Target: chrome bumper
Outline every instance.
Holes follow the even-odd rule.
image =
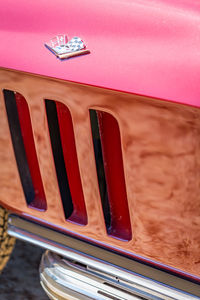
[[[65,258],[63,258],[56,254],[46,250],[42,258],[40,268],[40,278],[42,287],[43,287],[50,299],[56,300],[67,299],[73,300],[78,299],[93,299],[104,300],[108,299],[119,300],[143,300],[148,299],[157,300],[166,299],[170,300],[175,299],[186,300],[195,299],[193,296],[187,295],[178,291],[141,277],[135,274],[128,274],[114,266],[109,266],[102,262],[90,261],[90,265],[94,265],[96,267],[90,267],[89,265]]]
[[[194,300],[200,299],[200,292],[199,285],[192,282],[146,265],[135,261],[117,254],[76,239],[53,230],[21,218],[11,215],[9,219],[8,233],[13,236],[20,239],[40,246],[53,252],[47,251],[43,256],[40,267],[40,273],[41,283],[49,298],[54,300],[73,299],[78,299],[119,300],[117,299],[132,300],[136,299],[143,300],[159,300],[163,299],[170,300],[174,299],[181,300]]]

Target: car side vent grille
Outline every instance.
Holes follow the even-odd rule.
[[[108,200],[107,184],[106,182],[104,165],[103,158],[102,147],[100,137],[97,114],[95,110],[90,110],[90,118],[91,122],[92,134],[94,150],[96,166],[98,180],[100,196],[101,197],[102,205],[104,216],[106,227],[108,229],[110,228],[111,224],[111,219],[110,204]]]
[[[51,100],[45,100],[46,111],[47,115],[48,124],[52,149],[60,193],[63,205],[63,207],[66,219],[79,224],[83,225],[87,225],[87,216],[84,199],[81,182],[76,151],[75,140],[73,130],[72,120],[71,115],[68,109],[64,104]]]
[[[46,210],[47,206],[42,182],[37,158],[33,136],[29,111],[27,103],[24,97],[20,94],[14,92],[10,90],[3,90],[4,97],[9,126],[14,150],[16,160],[21,181],[26,201],[28,206],[42,210]]]
[[[90,109],[90,117],[96,164],[98,179],[100,193],[104,215],[106,225],[108,234],[124,240],[130,240],[132,236],[131,226],[126,191],[122,157],[120,133],[118,124],[115,118],[110,114],[106,112],[94,110]]]

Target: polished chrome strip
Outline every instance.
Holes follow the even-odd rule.
[[[126,282],[122,278],[108,275],[108,273],[103,272],[99,272],[97,264],[97,269],[93,269],[84,264],[80,264],[65,258],[64,259],[57,255],[57,254],[46,251],[43,255],[40,266],[40,275],[41,283],[46,292],[54,299],[59,299],[64,296],[68,299],[73,296],[76,299],[114,299],[139,300],[143,299],[152,300],[161,300],[167,296],[156,291],[145,288],[142,286],[137,284],[132,280],[132,276],[130,276],[130,280]],[[174,298],[168,297],[167,299],[171,300]]]
[[[17,216],[11,215],[9,219],[8,233],[22,240],[38,245],[43,248],[48,249],[62,256],[85,265],[96,272],[102,273],[102,272],[115,279],[118,277],[123,282],[137,285],[144,289],[148,289],[166,296],[162,299],[167,299],[166,297],[183,300],[188,299],[200,299],[200,287],[199,285],[189,281],[135,261],[131,259],[93,245],[75,238],[53,230],[21,218]]]

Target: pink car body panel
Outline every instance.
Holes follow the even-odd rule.
[[[55,1],[43,0],[32,2],[21,0],[8,0],[1,3],[0,16],[1,23],[0,28],[0,67],[7,68],[60,79],[75,82],[157,98],[193,106],[200,107],[200,2],[163,0],[150,1],[146,0],[97,0],[93,1],[87,0],[59,0]],[[68,37],[79,36],[84,40],[91,51],[89,55],[82,56],[62,61],[56,58],[49,50],[45,48],[44,43],[56,35],[66,33]]]
[[[35,1],[17,0],[19,1],[8,0],[1,3],[0,16],[1,23],[0,30],[1,45],[0,50],[0,66],[71,81],[153,97],[196,106],[200,106],[200,86],[199,82],[200,74],[200,3],[196,1],[166,1],[156,0],[152,1],[144,0],[106,0],[86,1],[76,0],[72,1],[66,0],[49,1],[45,0]],[[68,37],[79,36],[84,40],[91,51],[91,54],[63,61],[58,59],[44,47],[44,43],[54,36],[60,33],[66,33]]]

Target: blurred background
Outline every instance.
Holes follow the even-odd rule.
[[[10,259],[5,268],[0,276],[0,300],[10,300],[12,299],[17,300],[49,300],[49,299],[41,288],[39,280],[39,267],[41,256],[44,250],[40,248],[24,242],[17,240],[15,247]]]

